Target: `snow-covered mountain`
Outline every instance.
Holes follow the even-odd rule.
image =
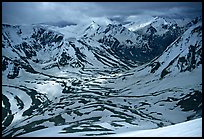
[[[67,136],[77,135],[84,136],[96,136],[114,134],[125,128],[133,128],[137,130],[150,129],[168,126],[202,117],[202,19],[198,18],[188,23],[175,26],[174,20],[166,19],[164,24],[168,26],[162,29],[164,18],[157,18],[151,17],[151,23],[141,25],[139,29],[132,31],[128,29],[128,25],[116,24],[115,23],[104,25],[94,22],[84,25],[72,25],[60,28],[55,26],[43,25],[15,25],[2,24],[2,130],[2,136],[17,136],[34,131],[46,128],[51,128],[60,127],[58,133]]]
[[[162,17],[154,16],[156,17],[150,16],[138,16],[133,17],[129,17],[124,25],[127,28],[132,31],[140,31],[142,33],[146,33],[146,32],[150,26],[154,27],[157,31],[157,34],[162,34],[168,27],[172,25],[181,27],[185,27],[192,19],[188,18],[184,18],[180,19],[181,18],[175,19],[164,17],[166,18]]]

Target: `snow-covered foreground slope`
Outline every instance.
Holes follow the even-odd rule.
[[[147,130],[143,130],[137,131],[134,127],[130,128],[121,129],[117,131],[116,130],[116,134],[105,136],[101,136],[104,137],[202,137],[202,118],[198,118],[198,119],[193,120],[165,127],[154,129]],[[19,136],[20,137],[68,137],[67,135],[61,134],[60,133],[61,129],[63,129],[63,126],[56,126],[58,127],[48,128],[44,129]],[[69,134],[69,137],[76,136],[83,136],[83,134],[77,133],[72,133],[74,134]]]
[[[131,129],[130,131],[123,131],[119,132],[114,135],[111,136],[114,137],[202,137],[202,118],[198,118],[198,119],[193,120],[177,124],[165,127],[154,129],[138,131],[132,131],[135,129]],[[122,132],[124,133],[121,133]]]
[[[42,135],[44,130],[54,130],[52,135],[64,136],[92,136],[113,135],[121,132],[126,129],[133,129],[136,131],[161,128],[195,119],[202,118],[202,24],[199,22],[192,25],[173,42],[167,48],[162,54],[158,56],[148,63],[134,68],[129,66],[112,52],[109,45],[100,46],[101,43],[106,43],[110,40],[114,40],[114,36],[100,42],[84,37],[78,40],[74,39],[68,40],[65,36],[66,31],[62,33],[40,27],[28,27],[28,30],[24,27],[4,26],[4,31],[2,35],[3,40],[2,57],[3,66],[2,71],[2,135],[10,137],[24,135],[36,135],[34,131],[41,130],[37,133],[42,136],[48,136],[48,134]],[[115,33],[117,38],[122,34],[118,33],[124,28],[119,25],[109,25],[113,30],[108,30],[107,32]],[[125,29],[123,33],[128,33],[132,34]],[[107,37],[109,36],[105,33],[101,33]],[[34,29],[34,32],[28,32]],[[96,37],[102,35],[99,33]],[[120,43],[124,43],[122,39]],[[114,43],[110,41],[110,44]]]

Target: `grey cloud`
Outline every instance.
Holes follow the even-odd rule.
[[[164,15],[171,16],[171,14],[176,14],[182,16],[195,16],[200,14],[201,16],[202,8],[202,3],[200,2],[125,2],[120,2],[116,3],[99,3],[98,5],[104,8],[101,9],[106,9],[104,12],[108,15],[113,15],[120,14],[118,15],[128,16],[132,14],[138,14],[157,15]],[[177,12],[176,10],[177,8]]]
[[[28,2],[16,2],[18,3],[13,2],[9,3],[3,3],[2,6],[3,22],[20,24],[25,23],[29,24],[36,23],[54,21],[65,20],[73,22],[79,22],[83,20],[87,19],[88,14],[87,12],[89,8],[95,8],[91,5],[87,5],[87,3],[73,3],[69,2],[65,3],[61,3],[43,2],[32,2],[34,3]]]
[[[175,17],[191,17],[200,16],[202,12],[202,2],[2,2],[2,18],[4,23],[19,24],[28,24],[46,22],[56,22],[62,20],[75,23],[84,22],[91,20],[95,17],[108,17],[112,19],[122,20],[131,15],[147,15]]]

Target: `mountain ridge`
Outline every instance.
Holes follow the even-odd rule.
[[[114,134],[122,128],[129,128],[133,127],[137,130],[149,129],[162,127],[202,117],[202,73],[202,20],[197,18],[186,25],[186,29],[182,30],[178,26],[175,37],[167,46],[161,45],[161,50],[156,49],[160,41],[154,42],[164,34],[156,34],[154,30],[145,36],[130,31],[121,24],[103,26],[98,25],[90,31],[85,31],[89,25],[83,27],[84,31],[79,25],[81,35],[73,32],[78,29],[73,26],[64,27],[65,31],[56,27],[36,25],[17,26],[13,26],[2,24],[2,87],[2,136],[17,136],[41,129],[57,126],[63,126],[59,133],[69,136],[79,132],[81,136],[96,136]],[[152,51],[161,51],[151,56]],[[171,35],[173,28],[170,28],[169,34]],[[66,34],[67,30],[71,31]],[[91,24],[95,27],[95,23]]]

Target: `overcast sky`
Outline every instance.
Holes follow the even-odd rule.
[[[188,17],[192,18],[201,15],[202,7],[202,2],[2,2],[2,19],[3,23],[18,24],[30,24],[46,22],[50,22],[62,21],[62,20],[74,23],[85,22],[93,20],[99,20],[102,16],[105,21],[106,17],[110,18],[119,19],[124,19],[128,17],[133,15],[140,16],[147,15],[158,16],[181,17]]]

